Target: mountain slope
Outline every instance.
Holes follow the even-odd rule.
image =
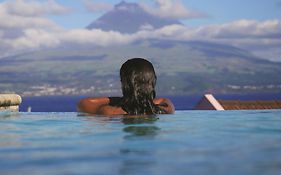
[[[0,92],[13,91],[25,95],[97,95],[101,94],[106,95],[121,94],[120,88],[119,67],[128,59],[134,57],[144,57],[151,61],[155,67],[158,78],[157,93],[167,95],[181,95],[210,92],[217,93],[232,93],[237,92],[241,93],[256,92],[281,92],[281,63],[272,62],[261,59],[247,51],[236,47],[220,44],[201,41],[181,41],[158,39],[151,39],[149,40],[139,40],[127,45],[113,45],[105,47],[98,47],[90,45],[66,45],[59,48],[39,51],[0,59]],[[122,2],[89,26],[88,29],[96,28],[100,28],[104,30],[114,30],[123,33],[132,33],[137,31],[143,26],[157,28],[172,24],[181,24],[176,20],[168,20],[154,16],[144,11],[138,4]]]
[[[41,89],[36,86],[45,86],[42,91],[46,94],[60,94],[59,89],[63,89],[67,89],[68,95],[72,94],[107,94],[120,94],[120,90],[119,69],[123,62],[132,57],[144,57],[150,60],[155,67],[158,78],[158,94],[180,95],[209,92],[222,93],[245,92],[280,92],[281,78],[281,64],[263,60],[258,58],[246,51],[235,47],[218,44],[194,41],[187,42],[163,40],[142,40],[129,45],[125,45],[105,47],[81,49],[60,49],[48,50],[2,59],[0,61],[0,91],[12,89],[21,94],[28,94],[33,95]]]
[[[155,29],[163,27],[167,25],[177,24],[181,24],[179,21],[171,19],[167,19],[158,17],[153,15],[146,12],[142,7],[135,3],[129,3],[122,1],[122,2],[114,6],[114,9],[108,12],[86,27],[89,29],[97,28],[95,29],[101,29],[105,31],[111,31],[109,30],[117,31],[121,33],[133,33],[138,31],[143,28],[153,28]]]

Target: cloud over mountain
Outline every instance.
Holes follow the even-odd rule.
[[[198,27],[191,27],[175,24],[166,25],[159,28],[155,28],[147,24],[140,27],[138,31],[131,33],[121,33],[117,31],[104,31],[100,29],[65,29],[47,18],[44,14],[59,14],[66,13],[68,8],[60,5],[55,0],[43,1],[39,1],[13,0],[0,3],[0,49],[1,57],[39,49],[57,47],[67,45],[89,45],[106,46],[116,44],[129,44],[137,40],[144,39],[157,39],[188,40],[197,40],[215,42],[233,45],[250,50],[268,59],[281,61],[280,55],[281,39],[281,19],[276,19],[260,21],[244,19],[222,24],[209,25]],[[157,1],[163,6],[158,9],[173,9],[181,5],[180,1],[177,1],[178,5],[172,5],[167,1]],[[21,6],[22,11],[18,10]],[[19,2],[20,6],[15,2]]]
[[[180,24],[182,23],[178,20],[167,18],[163,18],[149,13],[145,11],[143,7],[136,3],[128,3],[124,1],[123,1],[118,4],[115,5],[113,9],[107,12],[87,26],[88,29],[100,29],[106,31],[117,31],[121,33],[135,33],[140,30],[145,29],[151,30],[154,29],[158,29],[160,28],[169,25]]]
[[[189,9],[186,7],[184,5],[181,0],[154,0],[156,5],[154,6],[150,6],[146,4],[141,4],[141,5],[148,13],[164,18],[183,19],[197,18],[206,17],[207,15],[201,12],[196,11]]]

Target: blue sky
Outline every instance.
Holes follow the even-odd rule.
[[[129,35],[114,31],[109,32],[98,29],[87,30],[85,27],[121,1],[119,0],[15,0],[0,0],[0,58],[25,52],[68,45],[90,45],[106,46],[114,44],[129,44],[138,39],[163,38],[168,39],[187,40],[197,40],[232,45],[247,50],[260,57],[274,61],[281,61],[281,0],[144,0],[140,1],[132,0],[125,0],[128,2],[136,2],[140,4],[143,9],[152,14],[167,18],[173,18],[181,20],[186,26],[176,25],[171,25],[158,29],[152,29],[148,30],[140,28],[137,32]]]
[[[198,26],[210,24],[219,24],[236,20],[241,19],[268,20],[267,19],[281,19],[281,0],[185,0],[181,2],[186,6],[186,8],[201,12],[206,14],[208,16],[202,18],[182,20],[186,25],[194,26]],[[63,16],[50,16],[51,19],[62,25],[67,28],[78,28],[86,26],[95,19],[104,13],[92,13],[86,10],[83,4],[83,1],[75,0],[58,0],[57,2],[67,7],[73,8],[73,12]],[[120,2],[120,0],[114,0],[100,1],[94,0],[91,2],[106,2],[114,5]],[[153,4],[151,0],[144,0],[140,1],[132,0],[127,0],[127,2],[132,2]]]

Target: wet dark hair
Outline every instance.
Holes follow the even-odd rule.
[[[122,86],[123,97],[122,104],[122,108],[129,114],[135,115],[144,114],[160,114],[165,112],[163,110],[153,103],[153,100],[156,96],[155,87],[157,78],[152,64],[148,61],[142,58],[134,58],[130,59],[123,64],[120,70],[120,75]]]

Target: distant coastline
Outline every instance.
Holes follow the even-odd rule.
[[[84,96],[26,96],[23,97],[23,101],[20,107],[20,112],[26,112],[30,106],[32,112],[76,112],[76,106],[80,99],[87,97],[83,95]],[[281,93],[253,93],[249,94],[215,94],[216,98],[224,100],[281,100]],[[175,105],[176,110],[191,110],[197,103],[201,98],[203,94],[195,94],[197,95],[174,96],[165,96],[172,100]]]

